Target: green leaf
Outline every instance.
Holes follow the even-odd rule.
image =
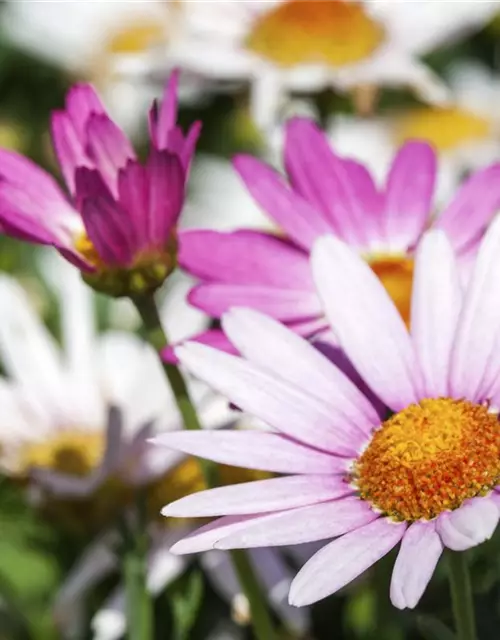
[[[191,631],[195,623],[202,603],[203,595],[203,579],[200,571],[196,569],[187,574],[185,580],[180,582],[178,588],[172,598],[172,606],[174,618],[174,640],[188,640]]]

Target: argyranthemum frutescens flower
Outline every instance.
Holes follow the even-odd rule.
[[[265,127],[273,124],[285,97],[293,92],[315,93],[329,87],[342,91],[348,91],[365,86],[410,86],[426,101],[439,102],[446,98],[445,84],[417,57],[446,42],[480,27],[488,21],[498,8],[494,2],[429,2],[407,3],[331,0],[284,0],[255,2],[251,0],[219,0],[215,2],[192,2],[188,0],[180,3],[180,11],[184,18],[187,37],[172,45],[170,53],[181,66],[217,80],[248,80],[251,84],[252,110],[257,123]]]
[[[61,349],[38,317],[22,287],[6,275],[0,279],[0,303],[3,310],[0,320],[0,355],[7,377],[0,379],[0,391],[3,409],[0,419],[0,461],[4,471],[10,478],[27,481],[42,500],[41,505],[61,524],[76,532],[98,531],[132,500],[135,488],[157,477],[179,460],[179,456],[160,460],[146,441],[153,431],[180,427],[181,423],[173,398],[153,349],[133,335],[117,331],[96,335],[92,292],[81,281],[76,270],[52,255],[53,261],[44,261],[43,268],[60,301],[63,345]],[[162,313],[165,325],[174,335],[183,336],[191,328],[206,326],[207,319],[186,304],[184,299],[190,284],[176,275],[170,280]],[[224,424],[231,418],[226,403],[203,387],[191,386],[206,427]]]
[[[343,350],[370,389],[389,407],[392,417],[381,416],[364,394],[333,364],[301,338],[273,320],[250,310],[232,310],[223,319],[226,332],[244,357],[234,356],[196,343],[177,348],[178,358],[195,374],[240,407],[268,423],[273,428],[267,433],[173,433],[159,437],[156,443],[221,462],[285,474],[281,477],[194,494],[165,507],[164,514],[181,517],[223,516],[172,547],[179,554],[211,548],[268,547],[334,538],[303,566],[290,588],[290,603],[304,606],[335,592],[363,572],[401,542],[392,577],[391,600],[399,608],[416,606],[445,547],[458,551],[480,544],[492,535],[500,517],[500,429],[497,410],[500,390],[498,347],[500,303],[496,293],[500,276],[500,220],[495,221],[483,240],[467,289],[461,289],[454,252],[442,231],[429,231],[417,250],[410,333],[379,280],[365,262],[341,240],[330,236],[319,240],[313,251],[313,273],[326,313]]]
[[[183,205],[187,175],[200,128],[199,123],[193,124],[186,136],[177,124],[177,73],[173,73],[167,86],[161,104],[154,103],[148,119],[152,144],[147,161],[141,165],[127,137],[108,116],[98,96],[90,85],[83,84],[75,85],[66,96],[66,108],[52,114],[52,137],[63,175],[71,198],[70,202],[51,176],[27,159],[6,150],[0,151],[0,222],[5,232],[24,240],[54,246],[68,259],[82,270],[87,281],[95,288],[114,296],[142,294],[155,290],[174,269],[176,258],[176,226]]]
[[[401,148],[394,159],[383,189],[377,186],[364,166],[348,158],[339,157],[331,148],[325,136],[312,121],[300,118],[288,122],[284,153],[288,183],[271,167],[251,156],[241,156],[235,159],[235,166],[250,193],[263,210],[269,214],[284,234],[253,230],[240,230],[228,233],[198,229],[181,232],[179,236],[179,261],[182,267],[201,281],[190,293],[190,302],[208,314],[218,318],[232,306],[242,306],[255,308],[285,323],[298,333],[307,337],[318,335],[328,327],[310,272],[309,255],[313,243],[322,235],[332,233],[349,244],[364,257],[387,289],[407,322],[409,317],[414,250],[422,234],[429,226],[446,231],[462,265],[470,258],[490,221],[500,205],[500,164],[492,165],[476,173],[462,186],[442,213],[434,217],[433,206],[436,160],[432,148],[424,142],[411,141]],[[223,334],[217,330],[199,337],[201,341],[225,347]]]

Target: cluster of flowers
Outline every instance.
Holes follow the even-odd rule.
[[[54,247],[71,266],[50,259],[42,266],[61,297],[65,348],[62,354],[35,316],[21,288],[5,276],[0,281],[0,348],[9,377],[0,386],[9,441],[2,444],[2,465],[12,476],[29,478],[39,503],[75,527],[81,524],[67,505],[76,501],[93,533],[101,533],[118,511],[130,507],[136,488],[146,489],[152,512],[183,519],[181,526],[152,516],[148,587],[157,593],[187,566],[182,555],[203,552],[202,561],[220,590],[237,604],[238,586],[224,550],[249,548],[277,611],[298,629],[307,627],[306,613],[299,609],[339,590],[400,544],[391,582],[391,600],[398,609],[416,607],[445,548],[460,552],[490,539],[500,519],[500,299],[497,295],[500,267],[500,162],[478,170],[462,183],[447,206],[435,213],[436,154],[429,144],[414,139],[399,147],[381,187],[362,163],[338,154],[314,120],[294,116],[284,126],[283,172],[254,157],[240,154],[232,163],[251,196],[272,221],[267,230],[179,229],[200,122],[185,133],[177,123],[178,72],[173,72],[160,101],[149,112],[150,151],[143,163],[90,85],[78,84],[69,91],[64,109],[52,115],[52,137],[67,191],[42,169],[12,151],[0,150],[0,224],[3,232],[24,241]],[[191,375],[189,386],[204,429],[185,431],[156,352],[133,335],[115,331],[96,339],[89,290],[78,280],[78,271],[89,286],[112,297],[145,301],[164,285],[169,289],[160,319],[173,342],[158,355],[172,366],[179,364]],[[81,592],[115,568],[114,535],[111,531],[97,540],[67,580],[55,608],[61,625],[70,624]],[[353,77],[358,85],[380,68],[395,82],[397,71],[426,95],[440,89],[421,66],[408,58],[402,69],[390,65],[396,45],[391,41]],[[289,1],[267,16],[261,7],[256,30],[245,39],[255,54],[273,56],[272,35],[284,19],[293,25],[304,20],[304,3]],[[117,590],[94,620],[96,629],[107,628],[104,638],[123,634],[123,592]],[[331,59],[348,54],[321,38],[331,26],[330,3],[317,3],[318,14],[308,15]],[[356,23],[376,50],[385,34],[353,5],[338,5],[355,13]],[[207,489],[192,455],[220,464],[220,486]],[[304,564],[295,577],[279,548]],[[289,88],[304,88],[305,76],[289,72]],[[224,58],[255,71],[248,59],[233,54]],[[284,48],[279,63],[294,64],[293,47]],[[200,64],[213,65],[213,58],[190,52]],[[260,98],[265,93],[267,74],[261,74]],[[193,518],[212,519],[195,530]],[[318,70],[315,87],[327,82]],[[355,61],[365,50],[348,51]],[[258,11],[242,3],[239,11]]]

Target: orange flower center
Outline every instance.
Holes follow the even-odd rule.
[[[492,132],[492,123],[486,118],[467,110],[456,107],[442,108],[422,107],[411,112],[401,119],[397,131],[397,139],[402,142],[409,139],[418,138],[427,140],[434,145],[438,151],[450,151],[462,145],[473,143],[489,138]]]
[[[256,22],[246,40],[246,46],[252,51],[282,66],[292,66],[303,63],[321,63],[336,67],[359,62],[370,56],[378,47],[384,39],[384,28],[368,16],[360,3],[348,2],[341,0],[287,0],[262,15]]]
[[[356,462],[352,478],[359,491],[361,497],[383,513],[399,521],[411,521],[434,518],[442,512],[458,508],[466,499],[485,494],[498,483],[500,476],[500,429],[497,415],[489,413],[487,407],[464,400],[439,398],[423,400],[392,416],[375,432],[368,447]]]
[[[397,308],[406,324],[409,328],[410,320],[411,300],[414,264],[412,258],[405,256],[386,256],[382,255],[368,260],[370,266],[381,281]]]

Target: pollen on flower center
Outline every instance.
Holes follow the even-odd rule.
[[[384,40],[384,29],[366,14],[361,4],[339,0],[308,1],[300,0],[287,0],[262,15],[256,22],[246,41],[247,48],[279,65],[290,66],[302,63],[324,63],[335,67],[358,62],[370,56]]]
[[[361,497],[385,514],[399,521],[411,521],[433,518],[443,511],[457,509],[466,499],[486,494],[500,479],[500,426],[497,416],[488,412],[487,407],[464,400],[439,398],[422,400],[419,404],[412,405],[388,419],[374,434],[370,443],[355,465],[352,478],[359,491]]]
[[[397,137],[402,141],[419,138],[427,140],[433,144],[438,151],[449,151],[464,144],[477,142],[490,137],[492,132],[492,124],[488,119],[472,112],[455,107],[445,108],[427,108],[423,107],[410,113],[401,120],[398,128]]]
[[[414,263],[412,257],[400,256],[381,255],[368,258],[368,261],[371,268],[381,281],[408,327],[410,323],[410,314]]]
[[[55,437],[27,445],[22,449],[18,462],[18,468],[22,474],[33,467],[38,467],[76,476],[86,476],[97,466],[101,459],[104,451],[104,442],[102,433],[73,430],[66,430],[59,433]]]
[[[85,231],[80,231],[73,241],[74,247],[91,266],[97,268],[102,268],[104,264],[92,242]]]

